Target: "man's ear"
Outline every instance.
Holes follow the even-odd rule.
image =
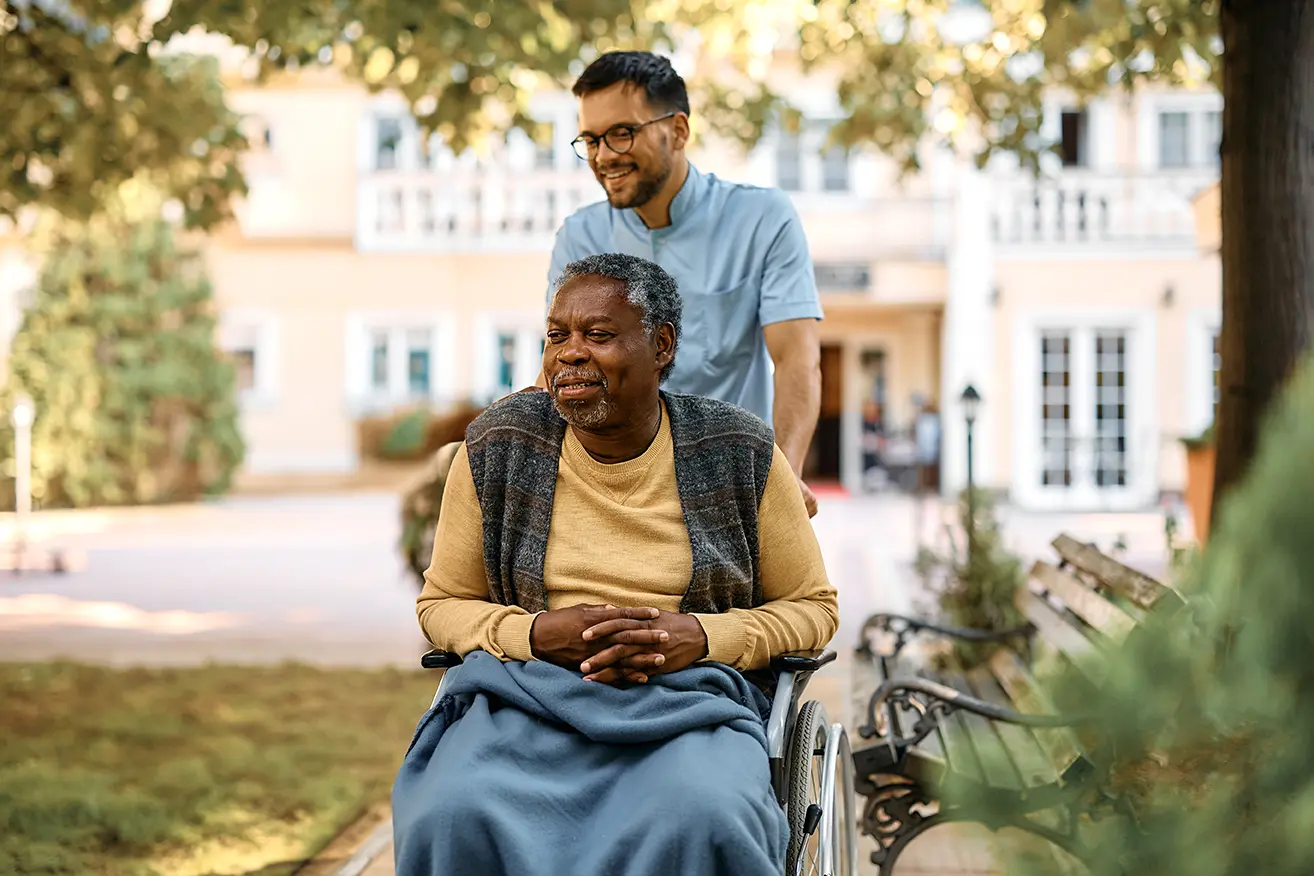
[[[659,367],[664,367],[671,362],[674,356],[675,342],[675,331],[673,325],[667,323],[658,327],[654,339],[657,350],[656,363]]]
[[[676,115],[672,120],[673,124],[673,147],[677,150],[681,150],[685,149],[691,137],[691,128],[689,118],[687,115],[681,112]]]

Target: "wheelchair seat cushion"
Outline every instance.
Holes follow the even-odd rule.
[[[774,876],[782,870],[789,827],[770,784],[764,723],[770,707],[763,694],[732,669],[719,664],[699,664],[674,674],[654,676],[648,684],[622,689],[583,680],[579,674],[544,662],[505,663],[478,651],[450,673],[442,700],[422,718],[392,790],[397,876],[447,876],[536,873],[587,876],[662,876],[673,873],[715,873],[727,876]]]

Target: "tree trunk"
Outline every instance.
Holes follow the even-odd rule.
[[[1252,459],[1270,405],[1309,346],[1314,315],[1314,4],[1307,0],[1223,0],[1220,26],[1224,44],[1222,178],[1222,256],[1221,393],[1216,429],[1217,453],[1212,521],[1217,525],[1220,498],[1244,476]]]

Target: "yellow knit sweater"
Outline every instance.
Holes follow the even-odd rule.
[[[562,447],[544,569],[549,610],[585,603],[651,607],[676,612],[692,575],[692,555],[676,485],[673,446],[665,411],[657,437],[639,458],[609,465],[593,460],[569,428]],[[759,510],[760,577],[765,603],[756,609],[696,615],[708,635],[709,659],[743,670],[764,667],[778,653],[823,647],[835,633],[838,617],[836,593],[828,582],[819,548],[792,470],[777,447]],[[454,459],[446,484],[431,564],[417,606],[421,628],[434,647],[463,654],[480,649],[506,660],[532,660],[529,635],[534,616],[518,607],[489,602],[483,554],[482,518],[464,444]]]

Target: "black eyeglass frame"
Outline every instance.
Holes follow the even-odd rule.
[[[587,161],[596,152],[600,143],[604,142],[614,154],[627,154],[633,147],[636,133],[653,124],[673,118],[679,114],[678,110],[665,115],[634,125],[626,124],[614,125],[600,136],[581,134],[571,141],[572,148],[579,159]],[[622,148],[617,148],[609,138],[621,132],[627,132],[629,142]],[[581,147],[585,150],[581,154]]]

